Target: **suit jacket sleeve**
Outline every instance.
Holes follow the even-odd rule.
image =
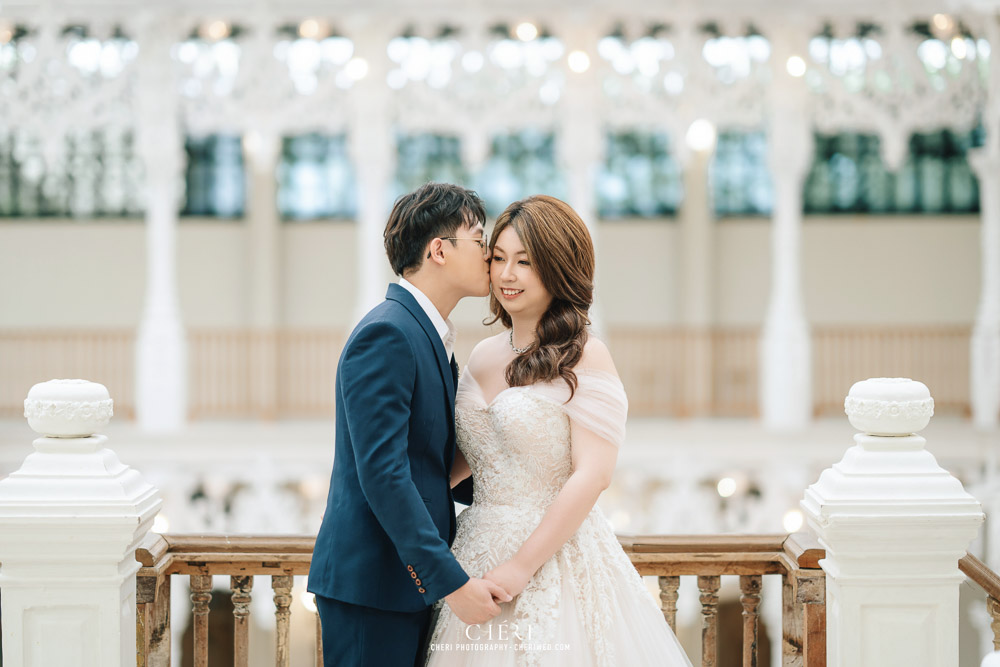
[[[440,535],[412,479],[408,454],[408,438],[411,398],[415,389],[416,363],[413,351],[403,333],[391,323],[375,322],[357,332],[341,363],[341,388],[348,428],[357,463],[360,487],[374,515],[394,545],[403,562],[412,567],[424,590],[423,597],[430,604],[464,585],[469,579]]]

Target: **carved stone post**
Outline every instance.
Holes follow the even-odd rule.
[[[809,332],[804,313],[801,289],[801,232],[803,207],[802,190],[812,155],[812,138],[807,105],[807,91],[802,80],[791,76],[784,67],[787,58],[793,55],[791,31],[787,31],[775,40],[772,58],[779,65],[769,95],[769,160],[775,194],[771,236],[771,287],[768,307],[761,338],[760,399],[761,416],[765,425],[773,429],[786,430],[804,428],[812,415],[811,384],[811,357]]]
[[[138,472],[122,464],[112,450],[106,448],[107,438],[93,433],[109,422],[113,406],[105,386],[80,380],[55,380],[33,386],[25,402],[25,414],[32,429],[43,435],[33,442],[35,450],[15,473],[0,482],[0,583],[2,598],[3,664],[13,667],[45,667],[53,665],[76,665],[82,667],[121,667],[136,665],[136,547],[146,535],[161,504],[159,494]]]
[[[881,667],[892,663],[912,667],[957,667],[959,651],[959,588],[964,578],[957,566],[984,519],[980,504],[964,490],[960,482],[941,467],[925,448],[925,438],[914,434],[926,427],[933,412],[933,401],[926,386],[908,379],[882,378],[855,383],[846,399],[846,411],[852,425],[862,431],[840,462],[822,473],[818,481],[807,489],[801,505],[827,556],[819,562],[826,574],[827,626],[827,664],[831,667]]]
[[[151,431],[173,431],[183,426],[187,412],[187,345],[179,305],[176,262],[177,224],[182,192],[181,187],[183,140],[179,125],[175,83],[172,71],[170,31],[152,19],[142,31],[142,49],[139,57],[136,101],[137,147],[142,159],[146,182],[145,204],[147,275],[143,312],[137,336],[135,397],[137,419],[142,428]]]

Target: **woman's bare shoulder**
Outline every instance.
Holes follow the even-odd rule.
[[[503,342],[508,334],[505,330],[499,334],[492,336],[486,338],[477,343],[469,357],[467,368],[475,377],[479,378],[491,368],[496,365],[495,360],[503,350]]]
[[[581,357],[576,366],[577,369],[586,370],[594,370],[606,372],[617,376],[618,373],[609,349],[603,341],[590,334],[586,343]]]

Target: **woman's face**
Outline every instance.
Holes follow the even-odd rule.
[[[546,290],[531,264],[524,247],[514,228],[508,225],[497,237],[490,265],[491,290],[506,312],[513,316],[540,319],[548,308],[552,300],[551,294]]]

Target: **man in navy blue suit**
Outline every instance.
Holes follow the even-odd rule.
[[[454,404],[458,370],[452,352],[455,330],[447,318],[461,297],[489,294],[484,205],[475,193],[454,185],[430,183],[396,201],[384,233],[386,252],[400,283],[389,285],[386,300],[367,314],[352,332],[342,352],[336,378],[336,436],[334,462],[326,511],[316,540],[307,589],[315,594],[322,627],[325,666],[407,667],[423,664],[432,604],[443,598],[458,617],[468,624],[483,623],[499,613],[498,603],[512,598],[492,582],[468,576],[450,551],[457,523],[449,480],[455,453]]]

